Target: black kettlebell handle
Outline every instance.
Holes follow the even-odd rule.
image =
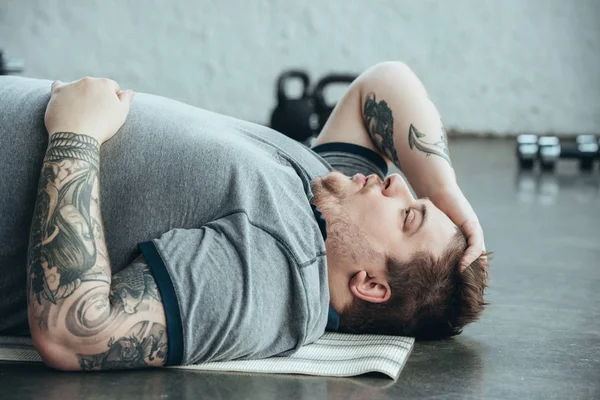
[[[277,81],[276,89],[276,94],[279,104],[283,104],[289,99],[285,93],[285,84],[288,80],[293,79],[300,79],[303,84],[303,93],[302,97],[307,97],[311,94],[309,93],[310,85],[310,81],[309,77],[307,73],[301,70],[290,70],[282,73],[279,77]]]
[[[317,110],[323,110],[331,107],[326,104],[324,96],[324,89],[331,84],[342,83],[351,84],[358,76],[351,74],[329,74],[320,79],[317,84],[315,88],[314,93],[315,103]]]

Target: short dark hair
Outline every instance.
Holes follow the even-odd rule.
[[[387,259],[388,281],[391,291],[391,298],[383,303],[372,303],[355,297],[352,303],[340,315],[340,331],[352,333],[366,333],[411,336],[421,340],[431,340],[440,339],[460,334],[465,325],[478,319],[487,304],[483,299],[487,278],[487,261],[480,257],[462,272],[459,272],[459,263],[467,247],[467,242],[461,231],[457,232],[438,261],[432,255],[424,252],[416,254],[412,261],[404,263],[391,259]]]

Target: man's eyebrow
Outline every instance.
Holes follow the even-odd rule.
[[[427,210],[427,208],[425,204],[422,204],[421,208],[420,206],[420,210],[422,214],[422,218],[421,223],[415,232],[416,233],[420,230],[425,223],[428,217]]]

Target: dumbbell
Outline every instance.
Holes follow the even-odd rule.
[[[316,86],[314,91],[315,107],[318,117],[318,126],[317,130],[320,132],[325,125],[335,106],[335,104],[327,104],[324,93],[326,88],[335,84],[345,84],[347,85],[353,82],[357,76],[350,74],[329,74],[320,79]]]
[[[538,159],[543,170],[550,170],[554,168],[556,160],[560,157],[560,143],[558,138],[549,136],[539,137],[536,135],[526,134],[517,136],[517,157],[519,161],[519,166],[523,169],[533,169],[536,160]]]
[[[271,116],[270,127],[300,142],[304,142],[316,133],[318,123],[317,116],[315,112],[314,99],[310,91],[310,80],[308,75],[305,71],[299,70],[290,70],[282,73],[277,79],[276,88],[277,105],[273,111]],[[300,79],[302,83],[302,95],[298,98],[290,98],[286,93],[285,85],[293,79]]]
[[[517,137],[517,146],[516,150],[517,156],[519,163],[520,168],[525,169],[531,169],[534,167],[534,163],[538,155],[538,139],[537,135],[524,134]]]
[[[561,146],[560,142],[558,138],[554,136],[543,136],[538,138],[538,157],[541,169],[545,171],[551,171],[555,169],[556,162],[560,158],[561,152]]]
[[[546,171],[553,170],[557,161],[559,158],[574,159],[578,159],[580,170],[587,171],[591,170],[595,159],[599,157],[599,147],[600,141],[593,135],[578,135],[574,143],[561,143],[557,137],[553,136],[519,135],[517,138],[517,157],[521,168],[525,169],[529,169],[533,168],[535,160],[539,160],[541,168]]]
[[[598,150],[600,141],[598,141],[594,135],[578,135],[574,144],[563,144],[561,147],[561,151],[560,158],[577,159],[579,160],[579,169],[585,171],[591,171],[593,168],[594,161],[599,155]]]

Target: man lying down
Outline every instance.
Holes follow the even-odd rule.
[[[319,338],[325,330],[414,336],[425,340],[459,335],[463,326],[478,319],[486,303],[483,298],[487,274],[482,232],[475,213],[457,185],[440,116],[417,77],[402,63],[381,63],[366,71],[351,85],[311,149],[268,128],[216,114],[164,98],[121,90],[116,82],[106,79],[84,78],[71,84],[10,77],[0,78],[0,163],[2,170],[0,213],[0,334],[29,334],[46,364],[60,370],[104,370],[201,363],[209,361],[260,358],[289,354]],[[401,168],[419,198],[414,198],[401,175],[386,175],[391,163]]]

